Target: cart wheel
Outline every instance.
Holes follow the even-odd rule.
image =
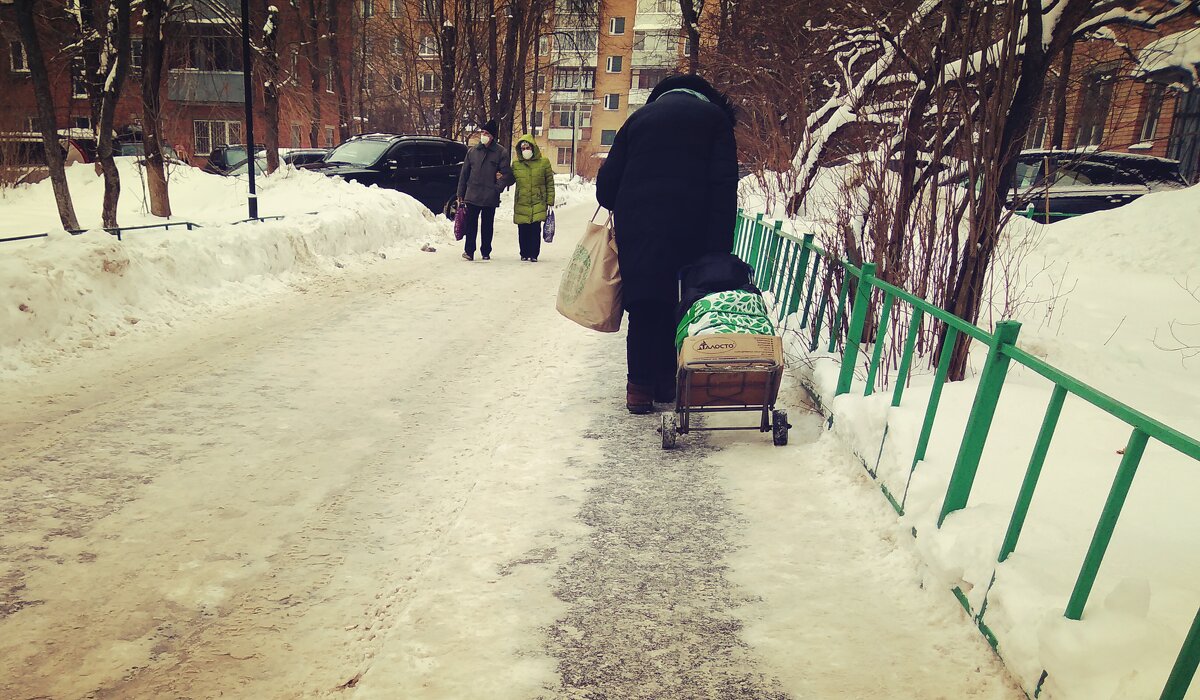
[[[675,447],[678,433],[677,426],[677,417],[675,413],[664,413],[662,417],[662,426],[661,430],[662,436],[662,449],[671,449]]]
[[[788,422],[786,410],[778,409],[772,411],[772,430],[773,444],[776,446],[785,446],[788,442],[788,431],[791,426]]]

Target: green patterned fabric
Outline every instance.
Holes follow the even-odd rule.
[[[676,343],[677,351],[688,336],[732,333],[736,334],[775,335],[775,329],[769,318],[765,305],[758,294],[742,291],[730,291],[708,295],[694,303],[677,326]]]

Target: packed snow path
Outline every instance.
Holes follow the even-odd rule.
[[[1021,695],[947,591],[922,587],[923,567],[879,494],[789,389],[784,398],[796,427],[786,449],[755,432],[683,436],[676,452],[659,450],[655,416],[630,416],[623,410],[623,337],[589,333],[556,316],[552,303],[559,272],[590,206],[560,210],[560,237],[535,265],[517,260],[514,226],[500,223],[493,261],[466,263],[452,244],[316,280],[244,311],[128,342],[0,390],[0,698],[692,698],[1017,699]]]

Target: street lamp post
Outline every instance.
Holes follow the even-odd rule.
[[[256,155],[254,147],[253,108],[253,94],[248,0],[241,0],[241,20],[244,96],[246,128],[247,169],[249,186],[248,201],[249,219],[256,219],[258,215],[258,206],[256,190]]]

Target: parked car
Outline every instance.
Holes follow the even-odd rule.
[[[329,149],[292,149],[285,152],[281,150],[280,157],[281,163],[292,165],[297,167],[314,163],[320,163],[328,153]],[[267,157],[265,151],[256,153],[255,164],[257,175],[264,175],[267,171]],[[246,175],[248,158],[232,166],[223,174],[233,176]]]
[[[228,173],[230,169],[247,160],[247,147],[243,144],[226,144],[214,148],[208,156],[208,160],[202,169],[206,172],[223,175]],[[265,144],[255,144],[255,152],[257,153],[265,150]]]
[[[298,167],[304,165],[322,162],[329,153],[331,149],[319,148],[315,148],[299,149],[281,150],[280,156],[281,161]]]
[[[48,177],[49,172],[43,140],[40,133],[30,132],[8,132],[0,134],[0,181],[13,184],[36,183]],[[90,135],[86,138],[69,130],[59,131],[59,145],[67,165],[93,162],[95,158],[95,140]]]
[[[360,183],[396,190],[410,195],[434,212],[442,212],[449,201],[456,196],[458,175],[467,152],[467,146],[459,142],[432,136],[381,134],[369,134],[352,137],[329,153],[323,162],[306,165],[302,168]]]
[[[114,144],[114,156],[137,157],[139,160],[145,156],[144,144],[140,141],[122,141]],[[174,147],[167,144],[161,144],[164,160],[177,164],[184,164]]]
[[[1022,152],[1019,157],[1013,192],[1005,205],[1021,214],[1040,222],[1050,223],[1078,215],[1119,207],[1151,192],[1187,187],[1187,183],[1181,174],[1178,161],[1156,157],[1124,153],[1031,150]]]

